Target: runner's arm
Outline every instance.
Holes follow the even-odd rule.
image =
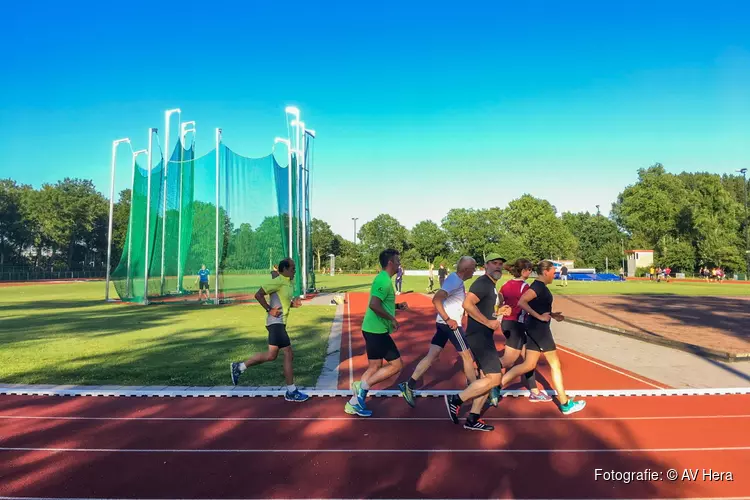
[[[448,295],[446,291],[441,289],[436,292],[432,300],[432,302],[438,313],[443,320],[447,322],[450,319],[448,314],[445,310],[443,302],[447,299]]]
[[[485,317],[479,310],[476,305],[480,300],[480,298],[472,292],[468,292],[464,301],[463,306],[467,314],[477,321],[485,326],[494,330],[493,323],[497,320],[491,320]]]
[[[540,321],[547,322],[550,320],[544,317],[546,315],[540,315],[529,306],[529,302],[537,297],[537,295],[532,289],[528,289],[522,296],[519,300],[518,305],[527,313]]]
[[[369,305],[370,309],[372,309],[375,314],[380,317],[386,319],[390,321],[395,321],[395,317],[390,315],[383,307],[381,299],[372,295]]]

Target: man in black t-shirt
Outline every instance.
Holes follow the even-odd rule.
[[[476,280],[471,286],[464,302],[464,308],[469,316],[466,331],[466,341],[483,376],[470,384],[468,388],[457,395],[445,396],[445,401],[450,417],[458,425],[460,406],[465,402],[473,400],[471,411],[463,427],[470,430],[492,431],[494,427],[482,421],[479,415],[491,389],[500,385],[502,374],[499,354],[494,343],[494,331],[500,328],[500,323],[497,317],[510,313],[510,306],[503,306],[496,314],[495,309],[498,303],[497,281],[502,277],[503,264],[507,261],[495,252],[486,257],[485,274]]]

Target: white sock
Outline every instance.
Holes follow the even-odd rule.
[[[365,391],[369,390],[369,386],[366,381],[361,381],[361,389]]]
[[[244,362],[242,362],[241,364],[240,362],[239,368],[241,372],[244,372],[247,368]]]
[[[297,390],[295,383],[291,385],[287,385],[287,391],[291,393]]]
[[[353,396],[350,400],[349,404],[350,403],[353,406],[355,406],[359,404],[359,401],[357,397],[355,396]]]

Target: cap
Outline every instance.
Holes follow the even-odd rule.
[[[504,262],[502,263],[507,262],[507,259],[506,259],[502,257],[497,253],[491,253],[486,256],[485,263],[490,261],[497,260],[501,260]]]

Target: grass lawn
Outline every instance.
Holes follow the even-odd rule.
[[[196,304],[168,304],[144,306],[103,302],[104,282],[0,287],[0,383],[45,384],[210,386],[231,384],[229,365],[231,361],[245,359],[252,353],[267,349],[267,333],[264,326],[265,311],[257,305],[203,306]],[[296,383],[301,386],[315,386],[325,358],[328,338],[336,306],[307,306],[291,311],[289,329],[295,351]],[[280,356],[276,361],[248,369],[241,379],[241,385],[283,385],[282,360]]]
[[[750,284],[744,284],[692,282],[681,282],[676,279],[668,283],[664,282],[660,283],[645,281],[607,282],[579,282],[569,281],[567,287],[558,286],[561,281],[555,281],[550,287],[553,293],[575,295],[669,294],[674,295],[703,296],[743,296],[750,295]],[[315,277],[317,286],[325,291],[369,291],[374,276],[330,275],[319,276]],[[404,276],[402,291],[411,291],[417,293],[427,292],[429,282],[426,276]],[[502,281],[510,279],[510,274],[504,273]],[[439,288],[439,282],[436,276],[435,281],[435,288]],[[474,279],[466,282],[467,290]]]

